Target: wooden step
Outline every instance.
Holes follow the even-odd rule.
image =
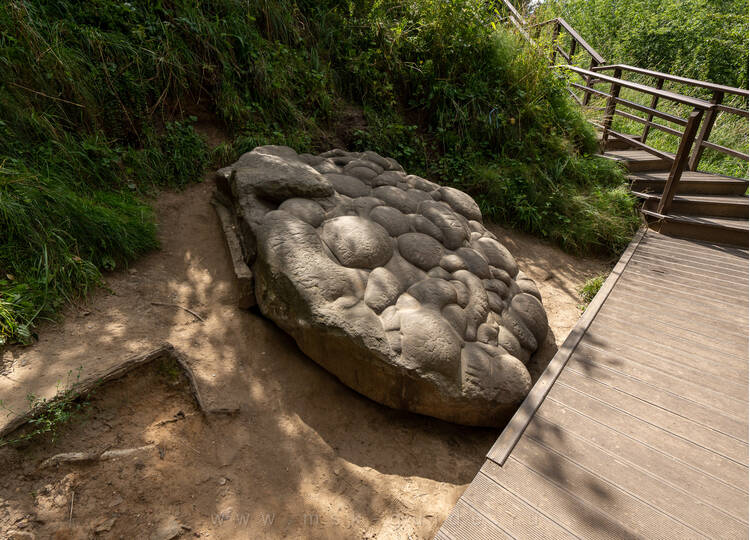
[[[695,171],[684,171],[681,177],[677,189],[677,194],[704,194],[727,195],[744,195],[748,188],[748,181],[743,179],[715,174]],[[627,176],[631,182],[631,190],[646,193],[661,193],[666,183],[669,171],[660,172],[644,172],[632,173]]]
[[[700,194],[696,195],[684,194],[679,194],[674,196],[670,210],[670,213],[698,216],[731,217],[748,219],[748,197],[743,195],[718,195]],[[637,197],[644,200],[644,209],[656,212],[661,195],[660,193],[632,192]]]
[[[663,159],[643,150],[633,149],[625,149],[623,150],[611,150],[605,151],[602,155],[603,157],[617,161],[624,165],[630,172],[655,171],[668,171],[672,164],[672,160]]]
[[[650,228],[663,234],[738,246],[748,248],[748,235],[749,227],[747,218],[711,217],[678,214],[662,215],[644,208],[642,213],[646,216]]]
[[[603,142],[601,138],[599,138],[599,147],[605,151],[612,150],[623,150],[634,149],[633,145],[627,141],[620,139],[612,137]]]

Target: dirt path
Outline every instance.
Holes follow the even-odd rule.
[[[293,341],[258,314],[237,309],[229,259],[209,198],[213,186],[204,182],[179,193],[164,193],[157,202],[162,249],[140,260],[128,270],[107,276],[108,289],[95,292],[84,306],[68,309],[61,323],[45,325],[39,332],[41,340],[31,348],[10,348],[1,354],[0,398],[12,409],[22,413],[27,394],[53,396],[58,382],[82,365],[85,377],[168,341],[180,351],[194,372],[208,409],[238,409],[237,414],[200,414],[173,367],[149,367],[99,389],[85,420],[66,426],[58,441],[0,450],[0,536],[30,531],[38,538],[89,538],[99,525],[103,538],[148,538],[160,529],[200,538],[312,537],[317,538],[421,538],[431,536],[480,466],[483,456],[497,437],[498,431],[461,427],[383,407],[351,391],[300,353]],[[528,236],[492,228],[517,257],[522,268],[538,282],[558,344],[579,317],[577,290],[587,278],[608,269],[604,261],[573,258]],[[37,468],[42,461],[56,453],[142,446],[153,443],[159,448],[114,461]],[[179,308],[151,303],[179,304],[196,312],[204,321]],[[185,418],[162,424],[181,411]],[[2,415],[0,429],[14,417]]]

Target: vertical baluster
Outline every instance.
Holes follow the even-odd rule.
[[[647,122],[644,126],[642,134],[640,138],[641,142],[645,143],[646,139],[651,127],[649,123],[653,121],[654,115],[650,112],[647,117]],[[659,100],[659,96],[655,95],[652,98],[650,108],[652,109],[656,109]],[[656,88],[660,90],[663,88],[664,83],[664,79],[661,77],[659,77],[657,83]]]
[[[692,171],[696,171],[698,167],[704,149],[701,144],[705,141],[708,140],[718,113],[716,106],[722,103],[724,95],[722,91],[714,91],[711,102],[714,106],[708,110],[698,136],[690,159],[688,168]]]
[[[691,148],[694,141],[704,110],[696,107],[690,114],[676,155],[674,160],[665,186],[657,208],[658,213],[664,215],[668,214],[683,171],[686,167]]]
[[[559,20],[556,20],[554,25],[552,38],[552,42],[551,65],[555,63],[557,48],[557,40],[560,32],[561,26]]]
[[[603,126],[602,143],[606,144],[608,137],[608,132],[611,128],[616,108],[616,103],[619,96],[620,88],[620,84],[616,82],[612,82],[610,90],[610,97],[608,98],[603,121]],[[621,74],[622,70],[619,68],[615,68],[613,75],[617,79],[621,78]]]
[[[584,91],[584,97],[583,95],[582,105],[588,105],[591,95],[591,93]],[[586,84],[584,85],[588,88],[591,88],[593,85],[593,80],[591,76],[587,75],[585,77]],[[595,58],[592,56],[589,68],[589,70],[593,70],[593,68],[599,65]]]
[[[575,54],[577,46],[577,42],[573,36],[571,36],[571,44],[569,52],[570,62],[572,65],[573,63],[573,58]]]

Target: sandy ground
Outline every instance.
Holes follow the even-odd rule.
[[[98,389],[84,417],[64,427],[55,444],[45,441],[0,449],[0,538],[166,538],[177,532],[184,538],[423,538],[432,536],[474,475],[500,431],[464,427],[386,408],[355,393],[301,354],[294,342],[259,314],[235,308],[236,290],[218,221],[209,203],[212,186],[208,181],[178,193],[164,193],[156,203],[162,249],[139,260],[130,269],[107,276],[107,287],[93,293],[84,304],[67,309],[60,323],[41,326],[40,341],[30,348],[8,348],[1,353],[0,397],[11,412],[0,415],[0,429],[24,409],[27,394],[51,397],[71,371],[89,377],[165,342],[173,344],[192,368],[208,409],[237,409],[237,414],[201,414],[174,367],[151,366]],[[572,257],[529,236],[491,227],[516,256],[522,269],[537,281],[559,345],[579,316],[577,291],[588,277],[607,271],[607,261]],[[140,447],[151,443],[155,448],[112,461],[39,467],[43,460],[57,453]],[[178,304],[197,312],[204,321],[179,308],[155,305],[151,302]]]

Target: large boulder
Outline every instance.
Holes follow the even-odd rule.
[[[382,404],[464,424],[500,427],[506,421],[530,390],[541,361],[548,360],[554,346],[539,292],[533,282],[521,272],[509,251],[483,226],[480,208],[468,194],[406,173],[398,163],[373,152],[353,153],[335,150],[316,156],[300,154],[287,147],[264,146],[242,156],[236,163],[217,172],[220,190],[232,206],[246,262],[253,270],[256,300],[261,312],[293,337],[302,351],[350,387]]]

